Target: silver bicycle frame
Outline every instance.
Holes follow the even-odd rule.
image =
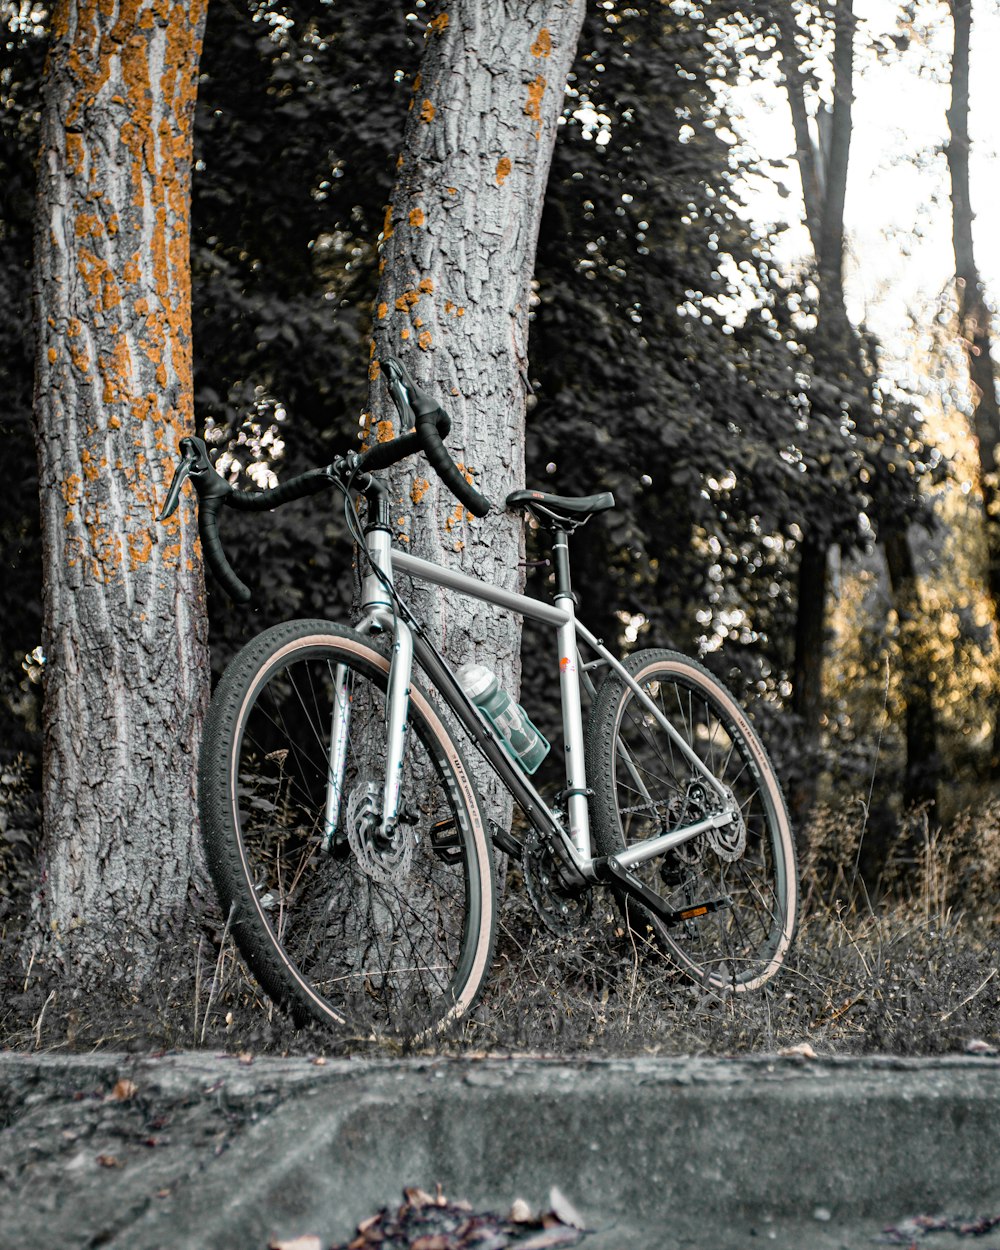
[[[382,827],[385,831],[397,817],[400,772],[404,755],[410,685],[416,640],[417,657],[466,726],[511,793],[528,813],[556,832],[580,874],[592,879],[594,872],[587,789],[581,696],[579,640],[583,642],[612,669],[669,736],[678,750],[722,800],[723,810],[691,825],[638,843],[614,857],[621,866],[629,867],[670,850],[706,830],[730,823],[735,817],[732,797],[618,660],[576,618],[572,596],[563,593],[553,605],[512,592],[392,548],[389,533],[377,529],[368,535],[368,552],[382,576],[370,571],[363,581],[360,632],[392,631],[393,641],[386,715],[387,774],[382,807]],[[567,829],[541,798],[528,777],[508,757],[492,727],[472,709],[451,673],[432,649],[395,614],[387,585],[396,571],[521,614],[527,619],[556,629],[563,732],[566,749]],[[332,828],[331,796],[342,791],[343,760],[342,735],[347,727],[335,709],[329,768],[327,828]],[[634,765],[625,757],[624,765],[635,776]],[[557,535],[556,543],[567,544],[566,535]]]

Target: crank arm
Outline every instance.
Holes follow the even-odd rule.
[[[732,899],[727,896],[701,901],[683,909],[673,909],[667,906],[659,896],[612,856],[594,863],[599,880],[606,884],[619,886],[665,923],[669,925],[681,923],[732,906]]]

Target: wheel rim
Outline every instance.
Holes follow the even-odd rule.
[[[630,926],[640,939],[655,940],[682,969],[715,988],[753,989],[774,974],[789,944],[791,907],[787,820],[760,745],[741,729],[733,714],[743,719],[737,708],[678,668],[660,666],[637,676],[638,683],[717,779],[731,789],[742,816],[747,839],[737,855],[725,835],[701,835],[666,855],[633,867],[633,872],[654,889],[671,909],[678,912],[709,903],[717,909],[668,926],[630,902]],[[619,832],[625,846],[694,822],[714,809],[714,791],[647,710],[629,693],[620,707],[616,739],[627,747],[627,757],[616,749],[614,769]]]
[[[463,992],[476,961],[476,936],[481,917],[479,875],[469,814],[430,727],[414,704],[400,797],[406,816],[390,846],[379,849],[365,815],[364,790],[377,790],[380,807],[387,660],[373,652],[367,657],[312,643],[288,648],[259,674],[243,705],[233,761],[233,816],[256,917],[312,1012],[365,1035],[388,1033],[416,1036],[464,1008]],[[324,852],[329,737],[338,667],[346,662],[352,728],[344,768],[344,782],[329,852]],[[362,722],[375,727],[364,737],[356,732]]]

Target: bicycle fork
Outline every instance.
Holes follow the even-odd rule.
[[[392,632],[393,640],[384,714],[385,751],[385,775],[380,779],[370,775],[365,781],[367,792],[361,797],[366,823],[378,839],[391,840],[398,820],[402,775],[409,724],[409,704],[414,652],[413,635],[408,625],[393,610],[390,594],[391,576],[390,532],[386,523],[384,492],[372,490],[378,512],[378,521],[366,530],[366,541],[372,569],[362,582],[362,601],[365,614],[357,629],[361,634]],[[352,714],[351,693],[348,687],[349,671],[344,664],[335,669],[323,833],[323,849],[329,851],[339,828]]]

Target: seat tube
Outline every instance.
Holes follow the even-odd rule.
[[[580,685],[579,654],[576,633],[575,603],[570,584],[568,542],[568,533],[557,530],[553,546],[556,580],[555,602],[567,615],[566,623],[557,627],[559,673],[564,743],[566,755],[566,789],[569,832],[575,848],[583,859],[589,861],[592,855]]]

